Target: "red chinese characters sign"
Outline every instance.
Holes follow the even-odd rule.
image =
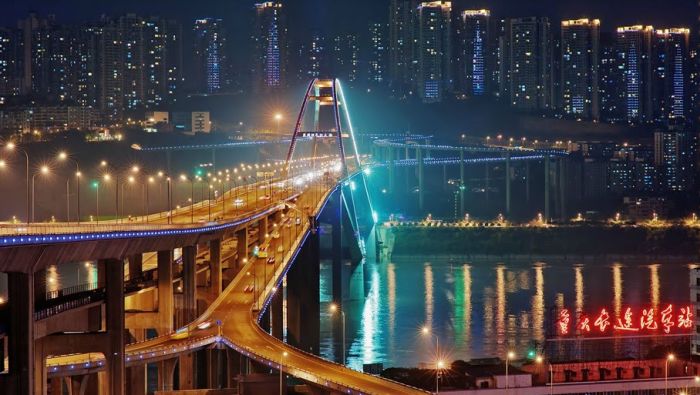
[[[603,308],[595,315],[582,314],[578,316],[565,308],[560,310],[557,315],[556,328],[558,336],[563,337],[571,335],[596,336],[611,336],[629,334],[654,335],[675,334],[688,333],[694,326],[694,315],[692,306],[684,306],[678,307],[670,304],[659,309],[647,308],[636,310],[630,307],[623,308],[619,317],[614,317],[607,308]]]

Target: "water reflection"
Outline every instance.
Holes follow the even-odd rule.
[[[653,264],[649,266],[650,274],[650,287],[651,301],[651,305],[654,310],[657,310],[660,302],[660,294],[659,271],[659,264]]]
[[[367,262],[362,269],[367,273],[364,297],[355,308],[348,307],[348,361],[353,368],[361,369],[363,363],[381,362],[386,366],[415,366],[421,362],[430,362],[434,351],[434,339],[430,342],[418,333],[421,326],[427,323],[440,338],[441,349],[449,350],[452,358],[466,359],[502,355],[508,347],[522,355],[531,341],[541,342],[545,339],[548,313],[555,306],[564,306],[573,311],[590,313],[591,309],[607,306],[613,311],[623,311],[623,306],[644,304],[687,303],[689,298],[687,287],[690,267],[688,263],[606,262],[600,260],[581,263],[566,261],[531,262],[521,261],[508,261],[496,264],[492,261],[457,262],[449,257],[431,256],[430,259],[419,257],[396,258],[390,263]],[[322,354],[332,356],[332,342],[323,342]],[[323,274],[330,277],[330,265],[326,265]],[[321,335],[331,339],[330,331]],[[328,300],[329,295],[323,295],[321,300]]]
[[[623,279],[622,281],[622,265],[616,262],[612,267],[613,291],[614,295],[613,308],[616,316],[620,316],[620,314],[622,307]]]

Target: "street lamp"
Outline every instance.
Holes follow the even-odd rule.
[[[76,184],[77,216],[77,220],[80,224],[80,179],[82,175],[79,166],[78,162],[69,157],[65,151],[61,151],[57,157],[58,161],[71,161],[75,165],[76,169],[75,175],[76,179]],[[70,222],[70,177],[66,182],[66,193],[67,215],[67,222]]]
[[[553,394],[553,368],[552,364],[548,362],[549,378],[550,391],[550,395]],[[536,355],[535,362],[538,364],[542,364],[544,363],[544,359],[542,356],[538,355],[537,357]]]
[[[505,382],[506,380],[505,387],[506,393],[508,392],[509,386],[509,377],[508,373],[509,363],[515,356],[514,352],[510,351],[506,354],[505,375]]]
[[[346,349],[345,351],[346,343],[346,319],[344,311],[335,303],[330,304],[330,312],[333,314],[339,311],[341,315],[342,323],[342,364],[345,365],[346,361]]]
[[[431,335],[435,338],[436,342],[436,356],[438,363],[437,361],[438,366],[441,362],[440,358],[439,343],[439,337],[431,332],[431,329],[427,325],[422,327],[421,332],[423,336],[431,336]],[[436,369],[436,393],[438,393],[439,387],[439,369]]]
[[[189,181],[191,185],[191,198],[190,209],[191,223],[194,223],[193,211],[194,207],[194,178],[188,178],[185,174],[181,174],[180,176],[180,180],[184,182],[185,182]]]
[[[27,152],[23,149],[17,148],[16,144],[10,141],[6,146],[6,150],[14,151],[16,150],[24,154],[26,159],[26,219],[28,225],[30,222],[30,189],[29,162],[29,157]]]
[[[40,167],[39,172],[33,174],[31,180],[31,222],[35,222],[35,177],[40,174],[42,175],[46,175],[50,172],[48,166],[44,165]]]
[[[283,363],[282,365],[283,359],[284,359],[288,356],[288,352],[284,351],[282,354],[282,358],[280,361],[279,367],[280,377],[280,395],[283,395]]]
[[[671,362],[675,360],[675,355],[671,353],[672,354],[668,354],[668,355],[665,362],[665,390],[664,395],[668,395],[668,370],[669,362]]]
[[[276,113],[274,116],[275,122],[276,120],[277,128],[277,133],[280,133],[280,123],[283,118],[282,114],[280,113]]]

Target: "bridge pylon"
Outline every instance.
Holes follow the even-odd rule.
[[[341,160],[342,172],[343,176],[348,176],[346,149],[343,139],[353,139],[349,116],[345,108],[347,131],[344,130],[341,112],[341,106],[346,106],[339,81],[335,78],[326,79],[316,78],[308,84],[296,122],[287,156],[285,170],[289,173],[293,159],[299,148],[299,142],[303,140],[310,140],[312,144],[310,155],[313,161],[322,156],[336,156]],[[352,140],[355,161],[359,169],[359,158],[354,140]],[[326,148],[326,153],[321,151]]]

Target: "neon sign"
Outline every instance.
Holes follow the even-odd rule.
[[[683,306],[676,309],[672,304],[668,304],[664,309],[646,308],[637,311],[629,307],[623,309],[620,317],[613,317],[606,308],[602,308],[596,315],[581,314],[574,320],[575,315],[565,308],[559,310],[555,326],[558,336],[562,337],[571,335],[598,336],[607,335],[611,336],[629,334],[658,335],[682,333],[687,333],[694,325],[694,314],[691,306]]]

